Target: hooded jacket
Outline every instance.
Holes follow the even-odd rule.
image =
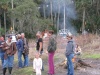
[[[74,41],[73,40],[69,40],[67,43],[66,50],[66,55],[74,54],[75,46]]]

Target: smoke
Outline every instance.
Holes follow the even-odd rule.
[[[65,29],[68,29],[73,34],[75,34],[76,33],[76,29],[74,27],[71,22],[72,20],[76,19],[77,17],[76,17],[76,10],[75,10],[74,0],[45,0],[45,2],[44,3],[45,5],[48,5],[47,9],[46,9],[46,16],[50,16],[51,15],[51,5],[52,5],[52,13],[54,15],[54,14],[59,14],[59,17],[58,17],[58,15],[57,15],[57,18],[59,18],[59,22],[57,22],[59,24],[59,29],[64,29],[64,15],[65,15]],[[65,7],[65,14],[64,14],[64,7]],[[57,20],[58,20],[58,19]]]

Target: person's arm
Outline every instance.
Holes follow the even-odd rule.
[[[81,53],[81,49],[82,48],[78,47],[78,52]]]
[[[23,51],[23,42],[24,41],[20,40],[20,50]]]
[[[33,64],[33,70],[35,70],[35,59],[34,57]]]
[[[43,45],[43,43],[41,42],[39,42],[40,47],[39,48],[39,54],[41,52]]]
[[[17,50],[15,41],[13,44],[12,42],[12,48],[13,50],[12,55],[14,55],[15,54]]]
[[[40,57],[40,62],[41,64],[40,69],[42,69],[42,59]]]

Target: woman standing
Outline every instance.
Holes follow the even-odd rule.
[[[47,48],[48,54],[48,60],[49,68],[48,75],[54,75],[55,71],[54,70],[54,63],[53,58],[56,50],[56,46],[57,42],[56,44],[56,38],[54,34],[53,36],[54,33],[51,29],[49,32],[49,37],[48,50]]]
[[[42,36],[40,31],[38,31],[36,35],[37,37],[36,45],[36,49],[39,53],[40,54],[42,55],[43,51],[43,41]]]
[[[42,35],[40,31],[39,30],[36,34],[37,38],[36,45],[36,49],[40,56],[41,54],[42,56],[43,50],[43,42]],[[42,71],[44,71],[43,62],[42,60]]]

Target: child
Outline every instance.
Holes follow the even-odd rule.
[[[36,53],[35,57],[33,61],[33,68],[36,72],[36,75],[41,75],[42,63],[42,59],[40,58],[39,53]]]

